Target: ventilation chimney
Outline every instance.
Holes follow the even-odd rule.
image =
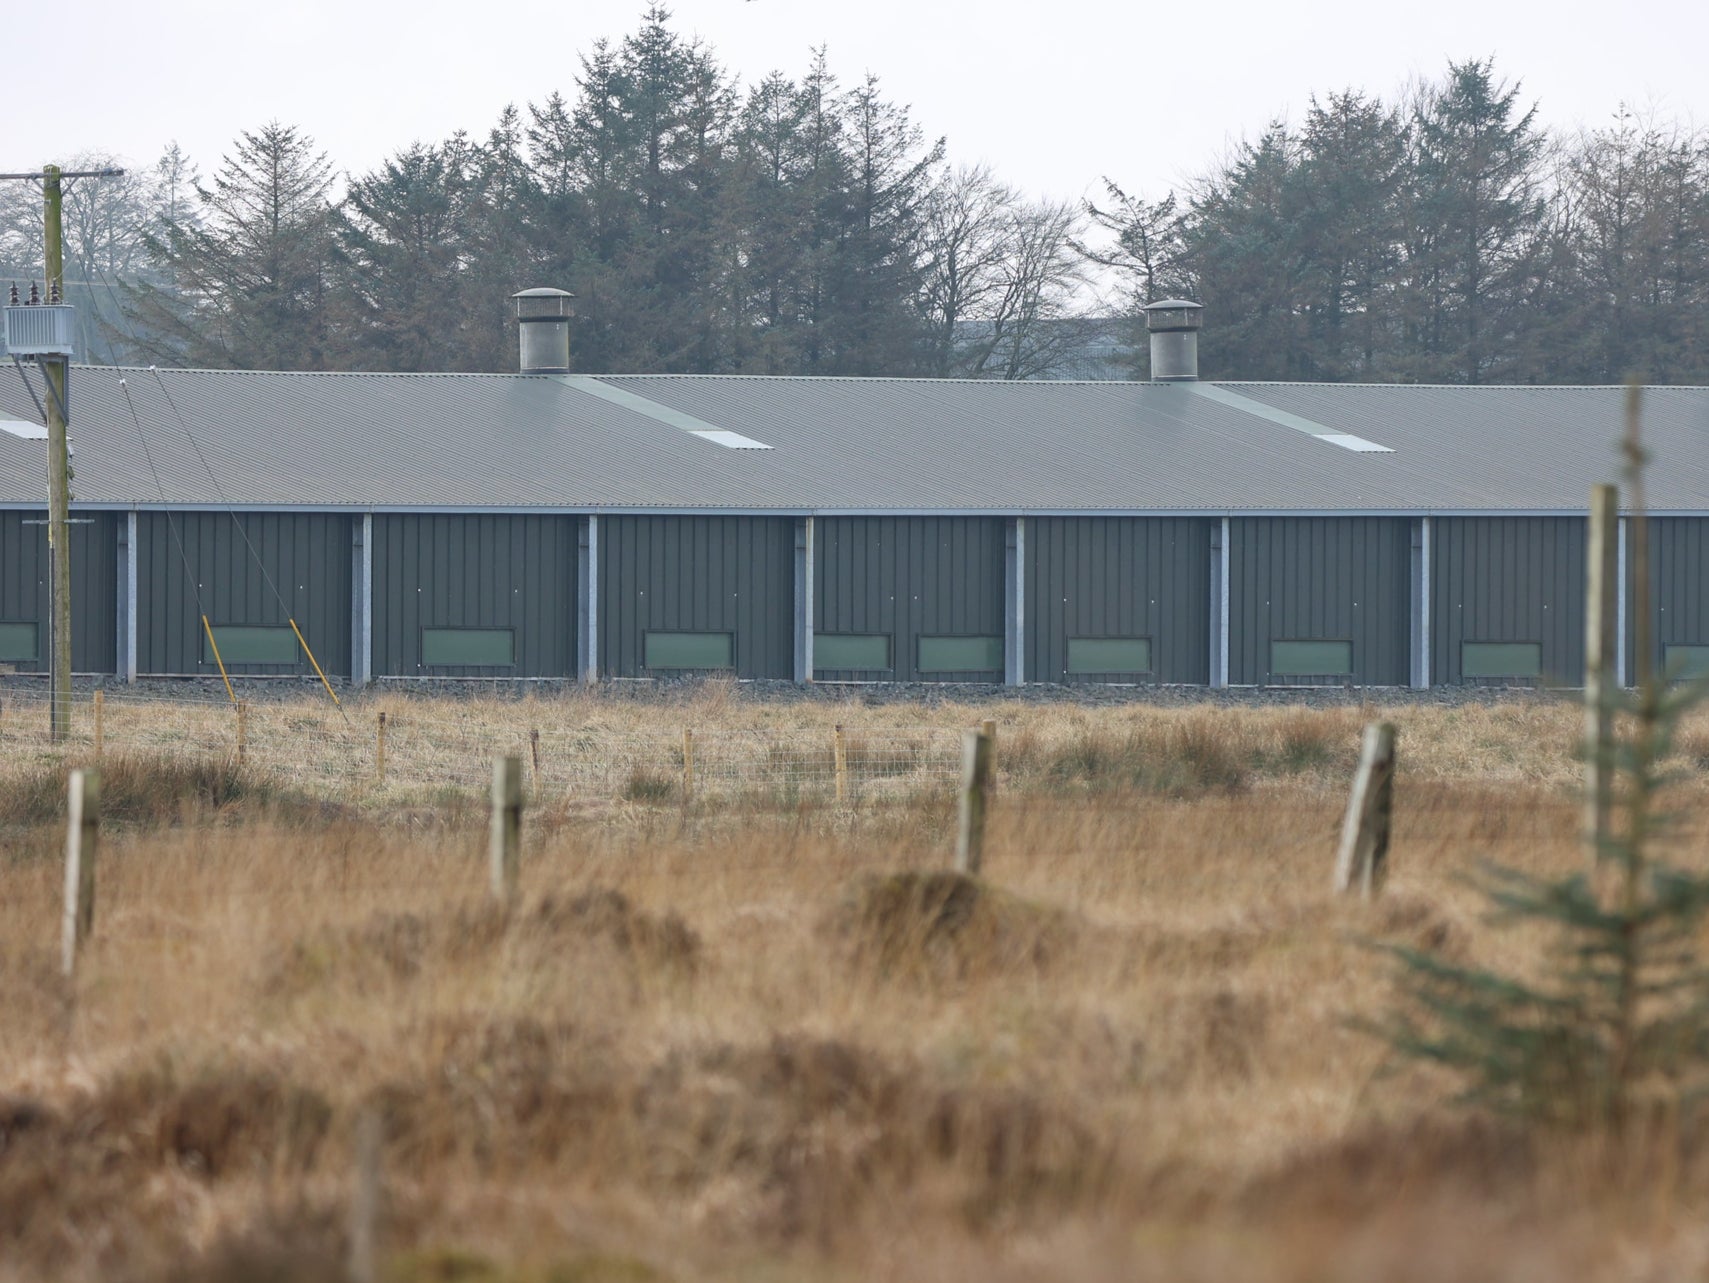
[[[513,295],[520,335],[520,371],[525,374],[556,374],[569,372],[570,340],[570,320],[574,315],[573,294],[557,288],[541,287],[521,291]]]
[[[1198,377],[1197,336],[1202,323],[1202,305],[1186,300],[1173,299],[1151,303],[1144,308],[1149,336],[1151,382],[1197,381]]]

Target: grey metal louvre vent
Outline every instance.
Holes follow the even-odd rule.
[[[71,357],[74,353],[74,306],[61,304],[40,304],[4,307],[6,346],[11,354],[19,356],[40,356]]]

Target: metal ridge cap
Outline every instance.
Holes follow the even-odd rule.
[[[724,374],[692,373],[592,373],[574,372],[588,378],[603,380],[653,379],[675,381],[799,383],[849,383],[972,386],[993,388],[1095,387],[1132,387],[1153,386],[1148,380],[1096,379],[1060,380],[1013,380],[958,378],[935,376],[895,376]]]
[[[72,370],[88,373],[102,372],[124,375],[173,374],[297,378],[431,379],[481,380],[520,379],[543,380],[554,376],[516,372],[442,371],[366,371],[225,369],[209,367],[147,366],[129,366],[73,363]]]
[[[1627,384],[1538,384],[1492,383],[1479,384],[1366,381],[1305,381],[1220,379],[1195,382],[1234,387],[1267,387],[1321,389],[1444,390],[1467,392],[1491,391],[1566,392],[1586,392],[1625,391]],[[1639,385],[1643,391],[1709,391],[1709,384],[1658,384],[1648,383]],[[1190,385],[1191,381],[1182,381],[1182,385]]]

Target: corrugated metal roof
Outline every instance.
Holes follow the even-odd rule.
[[[518,375],[298,374],[77,367],[71,381],[77,500],[106,505],[186,505],[835,511],[1580,511],[1590,484],[1616,475],[1623,388],[1219,384],[1237,397],[1195,395],[1194,385],[686,376],[601,376],[616,398],[591,392],[585,379]],[[1709,388],[1653,388],[1645,394],[1645,439],[1657,459],[1649,494],[1654,509],[1709,512]],[[0,504],[45,503],[43,444],[0,433]],[[773,448],[733,451],[672,424],[690,421],[741,434]],[[0,417],[36,418],[16,375],[0,379]],[[1298,428],[1299,421],[1392,448],[1393,453],[1354,453]]]

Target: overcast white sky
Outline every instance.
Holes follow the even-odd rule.
[[[1709,4],[1701,0],[1634,0],[1621,4],[1438,0],[1425,4],[1131,0],[676,0],[673,26],[704,37],[745,83],[776,67],[797,75],[820,43],[845,84],[873,71],[930,135],[947,135],[952,160],[989,160],[1002,176],[1038,195],[1080,197],[1107,174],[1130,190],[1158,197],[1278,113],[1299,119],[1311,93],[1353,86],[1387,97],[1411,77],[1437,78],[1449,60],[1493,55],[1550,125],[1605,124],[1622,99],[1709,126]],[[39,106],[0,122],[0,171],[29,168],[91,149],[115,153],[135,164],[148,164],[175,138],[208,175],[239,132],[275,119],[307,129],[341,170],[361,173],[413,140],[438,141],[461,127],[481,136],[506,102],[542,101],[554,88],[573,98],[579,55],[603,35],[614,41],[637,28],[645,0],[456,0],[294,0],[271,6],[208,0],[87,0],[76,6],[14,4],[0,24],[11,103],[27,102],[26,82],[46,87]],[[49,49],[65,50],[62,69],[49,70]]]

